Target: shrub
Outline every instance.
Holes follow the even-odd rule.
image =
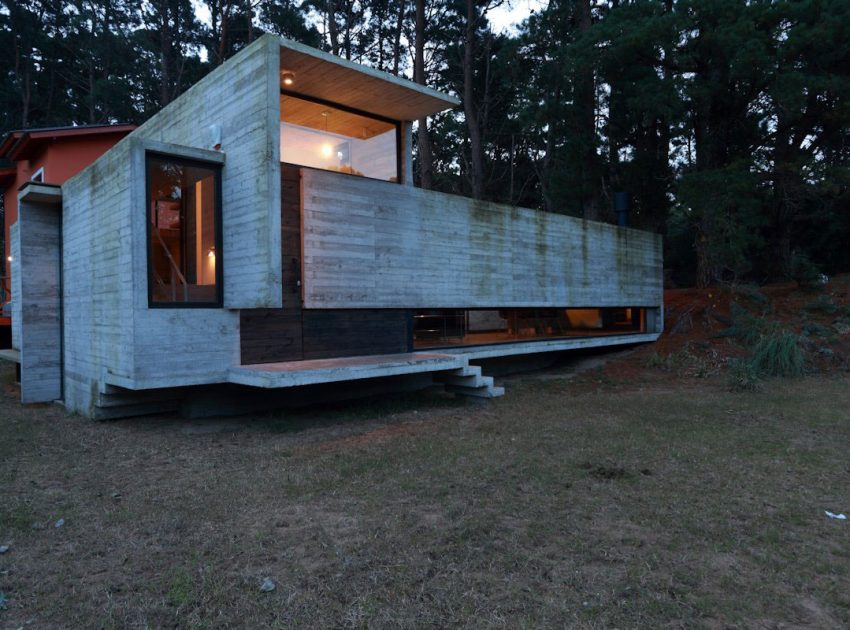
[[[802,376],[805,371],[805,356],[799,336],[789,332],[776,332],[762,337],[755,345],[750,363],[752,367],[759,375],[774,376]]]
[[[718,336],[733,337],[746,345],[751,346],[755,344],[765,333],[766,325],[766,320],[755,316],[741,306],[733,303],[731,309],[732,323],[729,328],[721,332]]]
[[[828,315],[834,315],[839,312],[839,308],[831,298],[827,295],[820,295],[817,299],[803,307],[804,310],[812,312],[819,312]]]
[[[710,361],[692,353],[686,347],[668,355],[663,355],[656,352],[650,355],[645,359],[644,364],[647,367],[675,374],[680,377],[691,376],[699,378],[704,378],[710,376],[713,370]]]
[[[669,356],[667,357],[657,352],[653,352],[644,360],[644,365],[649,368],[666,370],[668,366],[668,362]]]
[[[821,278],[821,271],[808,257],[799,254],[792,257],[790,264],[789,274],[802,288],[813,289],[820,288]]]
[[[756,305],[763,306],[768,305],[769,301],[768,297],[762,292],[758,286],[745,284],[737,287],[736,292],[744,298]]]
[[[828,337],[832,336],[833,332],[830,328],[814,322],[807,322],[802,327],[802,331],[804,335],[811,336]]]
[[[738,392],[751,392],[758,391],[761,386],[758,372],[750,361],[742,359],[731,359],[728,363],[727,383],[731,391]]]
[[[679,372],[682,367],[687,361],[690,355],[687,350],[683,349],[676,352],[665,355],[655,352],[646,359],[645,363],[647,367],[658,369],[667,372]]]

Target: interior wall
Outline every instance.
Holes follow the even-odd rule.
[[[392,130],[365,140],[350,137],[344,135],[310,129],[282,122],[280,126],[281,162],[334,171],[341,171],[341,161],[337,154],[337,148],[344,144],[349,151],[347,163],[354,172],[365,177],[389,181],[397,178],[396,130]]]

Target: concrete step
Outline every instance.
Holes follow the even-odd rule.
[[[476,365],[467,365],[459,368],[438,373],[434,376],[443,376],[448,375],[460,377],[473,376],[482,374],[481,367]]]
[[[120,392],[113,390],[113,393],[99,393],[96,406],[104,408],[115,407],[140,404],[166,402],[170,401],[179,402],[180,397],[172,390],[152,390],[140,391],[120,390]]]
[[[480,398],[494,398],[504,395],[504,388],[495,386],[493,377],[483,375],[481,366],[473,365],[468,365],[459,369],[443,372],[435,375],[433,380],[444,385],[446,391],[459,395]]]
[[[95,407],[93,416],[95,420],[107,420],[137,416],[175,412],[179,410],[180,402],[175,400],[164,401],[134,404],[126,404],[121,406],[103,407],[97,406]]]
[[[435,380],[446,384],[461,387],[475,388],[488,387],[492,387],[494,383],[493,377],[476,374],[461,376],[457,376],[453,374],[435,375]]]
[[[459,395],[480,398],[496,398],[504,395],[504,387],[499,386],[495,386],[476,388],[469,388],[450,385],[446,385],[446,391]]]

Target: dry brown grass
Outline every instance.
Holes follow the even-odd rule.
[[[47,406],[20,408],[7,387],[0,403],[0,542],[13,548],[0,557],[0,589],[7,601],[0,627],[72,628],[181,627],[419,627],[423,626],[598,627],[847,626],[850,619],[850,522],[829,521],[822,510],[850,511],[850,386],[848,376],[769,382],[759,394],[732,394],[720,379],[672,380],[657,376],[615,382],[601,374],[578,379],[508,382],[507,396],[487,404],[459,403],[433,394],[393,397],[292,414],[200,422],[161,417],[96,424]],[[258,591],[264,576],[277,582],[272,594]]]

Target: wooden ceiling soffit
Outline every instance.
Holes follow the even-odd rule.
[[[416,84],[406,79],[373,69],[285,39],[281,39],[280,60],[281,76],[290,72],[295,78],[291,85],[280,86],[287,91],[400,121],[417,120],[457,106],[460,102],[456,98],[433,89]]]

